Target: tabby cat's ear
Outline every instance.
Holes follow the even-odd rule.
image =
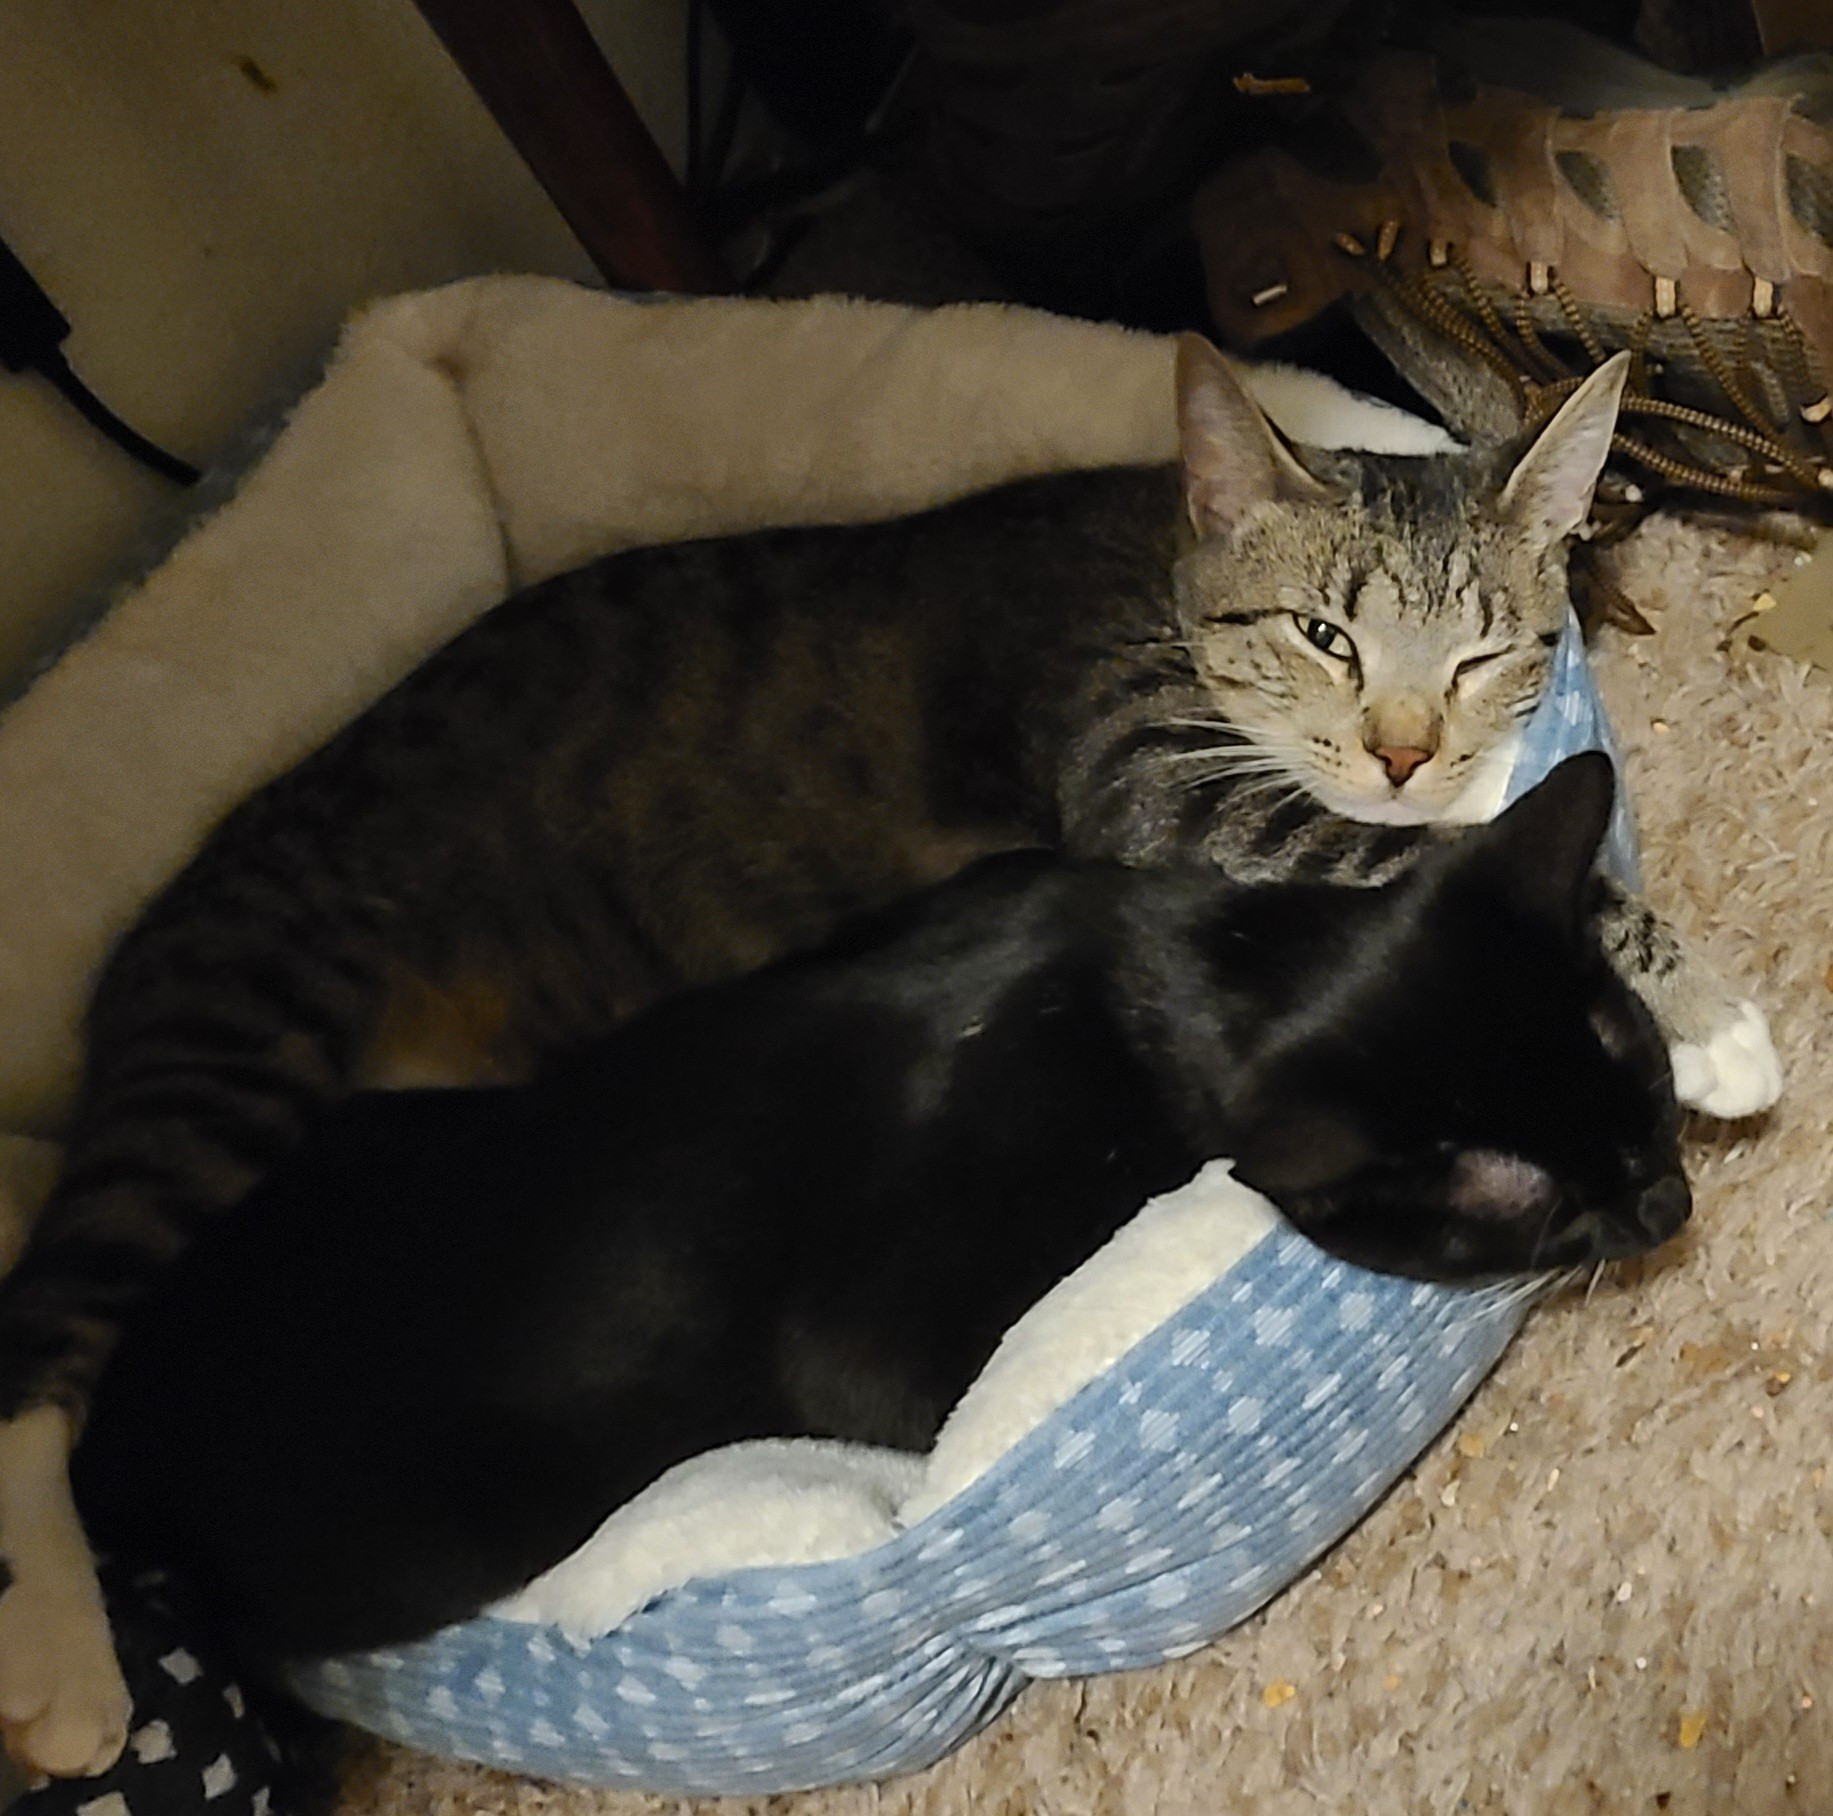
[[[1603,753],[1593,750],[1567,758],[1474,837],[1492,871],[1499,870],[1510,899],[1575,934],[1581,926],[1587,901],[1589,878],[1610,819],[1616,786],[1613,765]]]
[[[1499,512],[1531,540],[1545,546],[1564,540],[1586,521],[1594,491],[1609,450],[1630,365],[1630,354],[1619,352],[1590,374],[1548,423],[1517,464],[1500,493]]]
[[[1194,528],[1203,538],[1229,533],[1255,506],[1272,501],[1330,503],[1336,494],[1303,468],[1221,355],[1209,342],[1194,333],[1179,336],[1176,361],[1176,390],[1187,507]]]

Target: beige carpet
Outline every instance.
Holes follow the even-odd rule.
[[[1788,552],[1657,521],[1625,552],[1624,582],[1660,628],[1649,640],[1608,639],[1600,657],[1605,689],[1629,752],[1654,898],[1754,987],[1772,1017],[1789,1084],[1779,1112],[1746,1126],[1699,1126],[1689,1144],[1698,1215],[1673,1251],[1540,1312],[1459,1424],[1320,1570],[1206,1653],[1154,1672],[1032,1688],[997,1725],[929,1773],[877,1787],[716,1805],[553,1789],[375,1746],[353,1772],[343,1807],[354,1816],[502,1812],[621,1816],[690,1810],[836,1816],[882,1811],[1121,1816],[1336,1816],[1565,1816],[1594,1811],[1823,1816],[1833,1808],[1833,1485],[1828,1484],[1833,1262],[1833,680],[1775,657],[1724,648],[1726,631]]]

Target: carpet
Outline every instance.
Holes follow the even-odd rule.
[[[1694,1124],[1687,1140],[1697,1215],[1678,1242],[1542,1309],[1451,1431],[1355,1533],[1259,1616],[1192,1659],[1148,1672],[1032,1687],[993,1728],[929,1772],[879,1786],[708,1804],[543,1786],[363,1742],[347,1775],[341,1816],[763,1816],[901,1816],[973,1810],[979,1816],[1313,1816],[1578,1816],[1585,1812],[1820,1816],[1833,1809],[1833,1493],[1828,1481],[1833,1357],[1833,678],[1743,645],[1729,630],[1794,552],[1715,528],[1656,518],[1621,550],[1616,573],[1658,628],[1649,639],[1604,634],[1598,669],[1630,763],[1652,898],[1758,996],[1770,1014],[1788,1085],[1777,1111],[1742,1125]]]

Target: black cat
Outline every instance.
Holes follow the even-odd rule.
[[[102,1381],[76,1464],[79,1494],[98,1534],[194,1572],[242,1642],[267,1655],[312,1655],[409,1639],[476,1612],[569,1554],[614,1509],[683,1458],[744,1437],[811,1434],[923,1450],[1009,1326],[1152,1197],[1222,1155],[1318,1244],[1352,1261],[1431,1278],[1468,1278],[1625,1255],[1672,1235],[1689,1213],[1665,1051],[1651,1018],[1607,963],[1581,912],[1613,788],[1606,759],[1575,757],[1495,822],[1381,887],[1233,883],[1209,866],[1143,871],[1029,853],[992,858],[933,891],[854,923],[818,954],[666,1000],[531,1086],[357,1096],[177,1264],[142,1310]]]

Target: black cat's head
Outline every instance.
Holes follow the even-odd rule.
[[[1677,1150],[1678,1117],[1664,1044],[1648,1012],[1611,969],[1587,923],[1588,877],[1609,816],[1614,788],[1609,760],[1593,753],[1569,759],[1502,815],[1394,884],[1350,923],[1327,1000],[1288,1018],[1268,1048],[1237,1153],[1236,1176],[1267,1195],[1310,1239],[1344,1259],[1382,1271],[1432,1279],[1468,1279],[1587,1263],[1643,1251],[1676,1233],[1692,1204]]]

